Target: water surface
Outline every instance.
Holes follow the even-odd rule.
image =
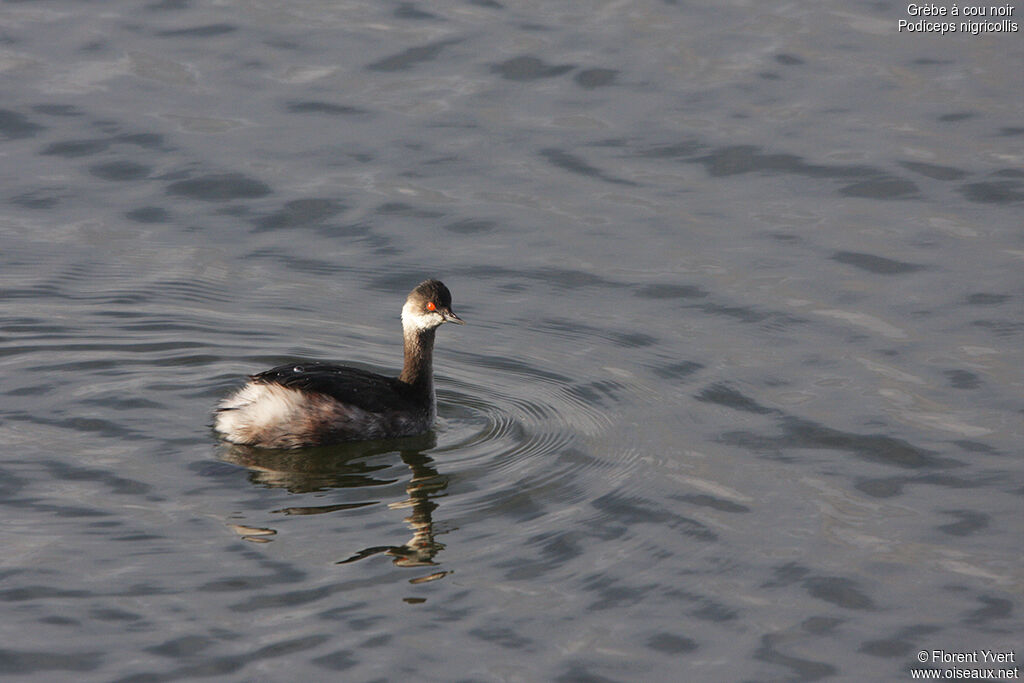
[[[25,681],[299,680],[630,681],[908,680],[920,649],[1013,651],[1021,641],[1022,438],[1024,130],[1020,35],[896,35],[905,7],[890,3],[251,2],[240,4],[51,1],[0,3],[0,444],[0,614],[0,673]],[[389,373],[401,364],[399,311],[406,292],[426,276],[444,279],[467,326],[438,331],[438,430],[422,438],[283,453],[220,446],[209,429],[211,407],[248,374],[291,359],[337,359]]]

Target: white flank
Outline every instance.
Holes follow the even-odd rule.
[[[250,443],[253,433],[269,429],[273,429],[289,423],[294,417],[302,414],[308,407],[308,401],[301,392],[273,384],[258,384],[250,382],[244,386],[236,393],[221,402],[215,421],[215,429],[222,434],[230,441],[237,443]]]

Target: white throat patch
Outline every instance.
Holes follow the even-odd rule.
[[[423,313],[417,310],[413,302],[407,301],[403,307],[401,317],[404,330],[421,331],[435,328],[440,325],[442,321],[439,315],[432,313]]]

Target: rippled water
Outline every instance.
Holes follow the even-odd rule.
[[[31,681],[287,680],[644,681],[908,680],[920,650],[1012,652],[1021,643],[1024,338],[1024,166],[1020,35],[896,35],[905,7],[889,3],[249,2],[245,3],[36,1],[0,3],[0,492],[0,674]],[[444,279],[467,326],[438,332],[439,429],[423,438],[281,453],[218,445],[209,427],[211,407],[248,374],[290,359],[335,359],[390,373],[401,363],[399,311],[405,293],[428,275]]]

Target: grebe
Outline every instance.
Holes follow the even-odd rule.
[[[433,382],[432,358],[436,328],[446,322],[465,324],[451,309],[451,295],[444,283],[431,279],[420,283],[409,295],[402,310],[404,342],[404,366],[398,378],[389,377],[361,369],[319,362],[282,365],[252,376],[247,384],[220,403],[215,412],[214,428],[228,441],[238,444],[269,448],[296,448],[348,441],[397,438],[422,434],[430,430],[436,418],[436,400]]]

